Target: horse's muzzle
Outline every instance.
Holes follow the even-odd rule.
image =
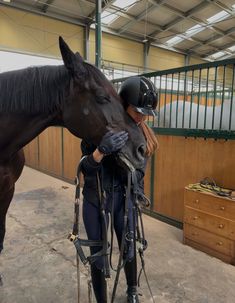
[[[146,145],[145,144],[141,144],[137,149],[137,158],[141,159],[139,160],[144,160],[145,156],[146,149]]]

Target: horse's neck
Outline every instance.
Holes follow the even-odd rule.
[[[62,126],[62,123],[57,119],[56,114],[46,115],[32,115],[34,116],[26,115],[0,115],[0,127],[6,130],[0,134],[0,159],[3,155],[6,156],[11,156],[17,151],[22,148],[48,127],[54,125]]]

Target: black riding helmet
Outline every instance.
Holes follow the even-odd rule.
[[[124,81],[121,86],[119,90],[119,94],[122,99],[128,104],[132,105],[136,111],[145,115],[149,115],[156,116],[157,114],[155,110],[157,106],[158,100],[158,94],[156,89],[153,83],[147,78],[143,76],[133,76]]]

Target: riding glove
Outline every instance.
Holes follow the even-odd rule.
[[[106,133],[101,140],[99,147],[98,145],[98,150],[102,153],[108,155],[106,154],[110,154],[119,150],[123,147],[128,139],[128,134],[126,131],[122,131],[114,133],[113,131],[110,131]]]

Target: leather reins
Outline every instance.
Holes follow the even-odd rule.
[[[97,241],[80,238],[80,226],[79,218],[80,212],[79,208],[80,204],[81,170],[81,166],[79,163],[77,171],[77,175],[75,179],[76,190],[75,191],[74,216],[74,221],[72,231],[68,237],[75,245],[77,253],[77,268],[78,290],[78,303],[80,303],[80,277],[79,258],[84,265],[91,264],[96,261],[97,258],[103,256],[105,261],[104,264],[104,273],[106,280],[110,278],[110,269],[112,250],[112,243],[110,248],[108,243],[106,214],[104,204],[104,191],[99,173],[97,173],[97,185],[100,202],[100,208],[102,220],[102,240]],[[127,165],[127,183],[125,196],[124,213],[124,222],[119,256],[111,299],[111,303],[113,303],[115,298],[121,270],[125,265],[126,261],[124,258],[125,244],[127,237],[128,215],[128,203],[133,193],[132,206],[133,224],[134,228],[133,233],[133,238],[127,240],[133,241],[134,249],[134,257],[136,257],[136,252],[137,250],[136,243],[139,242],[138,251],[141,261],[141,269],[138,278],[138,284],[139,286],[141,272],[143,272],[151,295],[152,301],[155,302],[150,286],[145,269],[144,252],[147,247],[147,242],[145,238],[141,208],[137,198],[138,186],[135,171],[132,166]],[[85,256],[82,246],[89,247],[100,246],[103,248],[96,253],[89,256]],[[110,263],[109,265],[108,258],[110,252]],[[91,296],[89,296],[89,302],[91,302]],[[111,234],[113,234],[112,227],[111,225]],[[91,285],[90,288],[89,295],[91,292]]]

